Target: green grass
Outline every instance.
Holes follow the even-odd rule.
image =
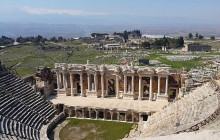
[[[83,139],[87,140],[96,139],[111,140],[115,140],[124,138],[125,134],[128,134],[134,124],[130,123],[115,122],[109,121],[90,120],[72,119],[72,118],[70,119],[66,119],[69,120],[69,121],[67,125],[61,129],[60,134],[60,139],[63,140],[71,140],[71,137],[67,135],[70,134],[74,133],[73,131],[72,133],[74,127],[80,127],[76,130],[81,130],[77,133],[83,134],[83,133],[87,134]],[[92,127],[84,127],[86,126],[94,126]],[[97,131],[94,131],[95,130]]]
[[[157,60],[164,64],[168,65],[173,68],[180,69],[184,67],[188,69],[186,70],[190,70],[190,69],[198,66],[202,66],[203,65],[202,60],[201,58],[197,58],[192,60],[186,61],[171,61],[165,58],[160,55],[156,54],[151,54],[147,57],[146,57],[147,59],[152,60]],[[166,54],[162,56],[169,55],[170,55],[170,54]]]
[[[3,49],[5,50],[0,50],[0,59],[6,66],[11,67],[13,71],[17,72],[19,76],[29,75],[30,74],[34,74],[36,67],[40,66],[44,66],[54,68],[54,63],[70,63],[81,64],[85,64],[89,59],[91,64],[119,64],[118,60],[122,57],[112,58],[102,58],[96,59],[96,56],[107,55],[109,54],[105,53],[101,52],[103,51],[99,51],[92,49],[88,49],[88,45],[77,45],[77,43],[80,44],[80,42],[74,43],[68,41],[56,44],[48,42],[47,41],[46,46],[52,46],[56,45],[67,46],[73,47],[73,51],[38,51],[39,45],[32,44],[32,43],[24,45],[12,46],[14,47]],[[176,54],[170,54],[160,50],[132,50],[132,52],[143,53],[141,54],[150,53],[147,59],[153,60],[157,60],[165,64],[169,65],[173,68],[178,68],[186,67],[189,71],[190,68],[202,65],[202,57],[212,55],[220,55],[219,52],[212,51],[208,54],[200,54],[200,58],[188,61],[177,62],[173,62],[166,59],[161,56],[174,55]],[[74,50],[77,47],[79,51]],[[118,50],[120,51],[124,51],[126,50]]]
[[[160,58],[157,59],[164,64],[170,65],[172,68],[180,69],[184,67],[188,69],[186,70],[190,70],[190,69],[198,66],[202,66],[203,65],[201,61],[201,58],[197,58],[192,60],[186,61],[171,61],[165,58],[160,57]]]

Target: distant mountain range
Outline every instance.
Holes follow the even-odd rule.
[[[59,37],[57,36],[62,36],[66,38],[78,37],[85,36],[90,36],[90,34],[95,32],[98,33],[109,33],[111,34],[115,32],[122,32],[125,30],[132,30],[137,29],[141,30],[142,34],[153,35],[163,35],[175,37],[176,36],[187,36],[187,34],[191,32],[194,33],[199,32],[197,33],[201,34],[206,37],[210,37],[212,35],[216,36],[218,39],[220,36],[220,25],[218,26],[211,26],[206,25],[206,26],[202,25],[200,26],[196,25],[178,26],[179,25],[174,26],[170,26],[152,25],[140,26],[132,25],[134,26],[128,25],[101,25],[103,24],[97,25],[92,25],[64,24],[51,24],[29,23],[12,23],[0,22],[0,36],[4,35],[5,36],[15,38],[21,36],[32,36],[41,35],[45,37],[49,38],[53,36]]]

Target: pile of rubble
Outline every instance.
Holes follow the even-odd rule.
[[[163,57],[171,61],[187,61],[192,60],[199,57],[200,56],[193,56],[185,55],[187,56],[183,55],[179,56],[180,55],[176,56],[165,56]]]
[[[129,63],[133,61],[138,61],[139,59],[144,58],[148,56],[147,54],[130,53],[125,53],[121,54],[110,54],[106,55],[96,56],[96,59],[100,59],[113,58],[119,58],[119,63],[125,62]]]

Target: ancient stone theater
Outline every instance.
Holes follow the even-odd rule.
[[[55,104],[59,105],[60,104],[64,105],[64,112],[70,117],[85,118],[96,119],[113,120],[129,122],[138,122],[142,120],[146,121],[148,117],[168,104],[168,101],[173,101],[179,94],[179,90],[181,83],[180,71],[175,70],[168,67],[158,67],[156,68],[152,67],[128,65],[101,65],[89,64],[87,61],[87,64],[77,64],[55,63],[55,70],[57,78],[57,97],[50,100]]]

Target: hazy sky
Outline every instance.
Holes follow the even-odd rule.
[[[215,24],[215,25],[220,24],[220,0],[0,0],[0,22],[13,22],[36,23],[55,23],[78,24],[120,24],[143,25],[161,25],[165,24],[169,25],[188,24],[208,24],[206,25]]]

